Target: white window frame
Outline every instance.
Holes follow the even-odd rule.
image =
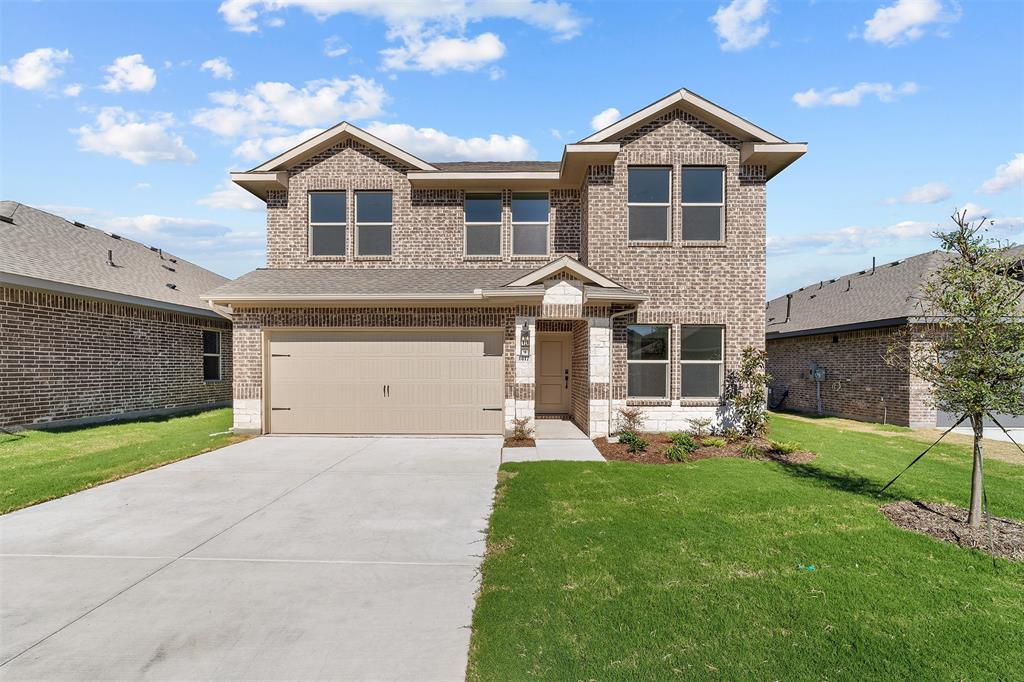
[[[725,240],[726,206],[726,168],[722,166],[700,166],[688,165],[680,168],[680,199],[682,228],[680,237],[682,241],[703,241],[720,242]],[[685,171],[689,169],[712,169],[721,171],[721,202],[715,203],[686,203],[682,201],[683,187],[685,180]],[[720,215],[719,238],[714,240],[694,239],[686,239],[685,209],[688,207],[721,207]]]
[[[724,389],[724,364],[726,340],[726,329],[724,325],[704,325],[682,324],[680,328],[680,377],[679,388],[681,400],[721,400]],[[720,330],[720,360],[688,360],[682,359],[683,351],[682,346],[683,328],[696,327],[714,328]],[[683,396],[683,385],[684,377],[683,366],[688,364],[697,365],[719,365],[719,371],[718,394],[709,396]]]
[[[628,341],[626,350],[627,368],[626,376],[627,392],[627,400],[669,400],[671,391],[671,368],[672,326],[667,324],[637,324],[627,325],[627,336],[629,327],[663,327],[667,329],[666,352],[666,358],[663,360],[629,360]],[[629,393],[629,364],[662,364],[666,366],[665,373],[665,390],[663,396],[634,396]]]
[[[520,192],[513,192],[510,199],[510,210],[512,230],[512,249],[511,256],[520,258],[547,258],[550,254],[551,242],[550,213],[551,209],[550,196],[550,192],[539,192],[524,191]],[[515,221],[514,208],[515,198],[516,194],[546,194],[548,203],[548,220],[543,222],[533,221]],[[531,254],[521,254],[516,252],[515,243],[516,226],[541,226],[542,224],[545,228],[545,252],[541,254],[529,253]]]
[[[347,195],[347,190],[316,190],[308,192],[307,203],[307,229],[308,257],[313,258],[345,258],[349,249],[347,229],[347,218],[349,202],[346,195],[346,213],[344,222],[314,222],[312,218],[312,195],[317,194],[340,194]],[[340,254],[313,254],[313,240],[312,235],[314,227],[342,227],[345,233],[345,252]]]
[[[391,258],[394,250],[393,218],[394,214],[394,194],[392,190],[354,190],[353,214],[355,226],[355,238],[356,246],[354,254],[356,257],[373,258]],[[388,222],[360,222],[358,218],[358,199],[361,194],[386,194],[391,195],[392,201],[392,205],[391,214],[392,220]],[[377,227],[388,227],[391,233],[391,244],[389,254],[361,254],[359,250],[359,231],[360,226]]]
[[[502,218],[503,208],[502,193],[500,192],[465,192],[463,199],[464,230],[463,249],[463,253],[464,257],[473,258],[488,258],[501,257],[502,253],[503,240],[502,229]],[[468,198],[475,195],[497,195],[499,204],[498,222],[471,222],[466,219],[465,203]],[[498,252],[491,254],[470,254],[468,251],[468,227],[493,227],[497,225],[499,235]]]
[[[631,242],[672,242],[672,206],[673,184],[673,166],[632,164],[627,167],[627,240]],[[629,202],[628,197],[628,181],[629,171],[635,169],[659,169],[668,171],[668,201],[663,203],[639,202]],[[641,207],[664,207],[666,215],[666,230],[664,239],[635,239],[630,235],[629,214],[629,208],[634,206]]]
[[[203,329],[201,336],[201,341],[205,341],[202,337],[207,333],[211,333],[215,335],[217,339],[217,353],[207,353],[205,347],[205,342],[202,346],[203,367],[204,381],[208,382],[217,381],[223,381],[223,375],[222,346],[223,338],[221,330]],[[205,375],[205,357],[217,357],[217,377],[214,379],[208,379]]]

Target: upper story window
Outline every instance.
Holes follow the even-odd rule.
[[[706,240],[722,241],[724,232],[725,208],[724,206],[725,173],[723,168],[691,167],[682,169],[682,239],[686,241]]]
[[[650,167],[634,166],[628,168],[628,205],[629,219],[628,236],[630,241],[671,241],[671,167]]]
[[[669,398],[669,327],[665,325],[632,325],[627,328],[627,363],[628,367],[627,388],[627,396],[634,398]]]
[[[218,381],[222,379],[221,364],[221,336],[220,332],[212,330],[202,330],[203,352],[203,372],[205,381]]]
[[[548,255],[549,198],[548,193],[512,193],[513,255]]]
[[[681,398],[718,398],[722,395],[724,345],[724,328],[720,326],[683,326],[680,333],[681,343]]]
[[[309,193],[309,252],[311,256],[344,256],[346,252],[347,208],[347,195],[345,191],[325,191]]]
[[[368,256],[390,256],[392,252],[392,191],[357,191],[355,207],[356,219],[356,233],[357,255]]]
[[[464,201],[465,225],[465,255],[470,256],[501,256],[501,227],[502,205],[500,193],[489,193],[471,194],[467,193]]]

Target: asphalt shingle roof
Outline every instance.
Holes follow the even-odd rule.
[[[561,162],[556,161],[480,161],[472,162],[464,161],[462,162],[431,162],[439,171],[452,172],[543,172],[559,171]]]
[[[260,269],[250,272],[235,280],[205,293],[216,298],[274,296],[324,296],[428,294],[472,294],[474,290],[499,288],[533,271],[533,269],[502,268],[422,269],[303,269]]]
[[[790,315],[787,322],[787,295],[770,300],[766,312],[766,333],[767,337],[797,335],[839,328],[883,326],[887,323],[899,324],[907,319],[922,316],[922,311],[918,304],[921,287],[940,266],[947,256],[945,252],[936,250],[826,281],[809,285],[791,293]],[[1014,247],[1008,253],[1024,255],[1024,247]]]
[[[13,201],[1,201],[0,215],[13,221],[0,220],[0,273],[30,278],[193,308],[200,313],[208,315],[213,313],[198,296],[230,280],[168,253],[160,253],[141,243],[125,238],[118,239],[96,228],[77,225],[59,216]],[[108,250],[112,254],[113,266],[108,263]]]

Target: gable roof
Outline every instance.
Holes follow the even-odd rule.
[[[560,161],[459,161],[457,162],[435,162],[431,164],[438,170],[444,172],[513,172],[532,171],[543,172],[558,171],[560,167]]]
[[[523,276],[509,283],[509,287],[526,286],[540,283],[558,273],[564,270],[572,273],[581,279],[603,288],[622,288],[618,284],[569,256],[563,256],[535,270],[530,271]]]
[[[108,233],[14,201],[1,201],[0,206],[0,282],[15,285],[213,317],[218,317],[198,296],[229,280],[190,262],[127,238],[113,236]],[[113,266],[108,263],[108,253],[112,256]]]

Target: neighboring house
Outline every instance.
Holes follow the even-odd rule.
[[[157,249],[10,200],[0,202],[0,426],[81,423],[228,404],[231,396],[231,325],[199,300],[199,294],[226,282],[225,278]]]
[[[767,367],[772,379],[770,404],[784,409],[913,427],[949,426],[960,417],[936,410],[930,384],[884,362],[893,335],[914,324],[924,333],[932,328],[921,320],[919,302],[921,287],[947,256],[942,251],[933,251],[826,281],[815,283],[769,301],[767,308],[766,338],[768,358]],[[1024,417],[996,415],[1004,426],[1024,426]],[[811,373],[814,368],[820,369],[818,382]]]
[[[512,428],[514,418],[568,417],[593,438],[606,433],[618,407],[643,405],[651,429],[683,428],[691,416],[720,414],[723,376],[736,366],[743,346],[763,347],[765,272],[765,191],[767,181],[804,153],[807,145],[790,143],[683,89],[564,149],[560,162],[428,163],[345,122],[232,179],[267,203],[267,266],[203,296],[233,319],[235,345],[234,422],[238,430],[284,433],[439,433],[500,434]]]

